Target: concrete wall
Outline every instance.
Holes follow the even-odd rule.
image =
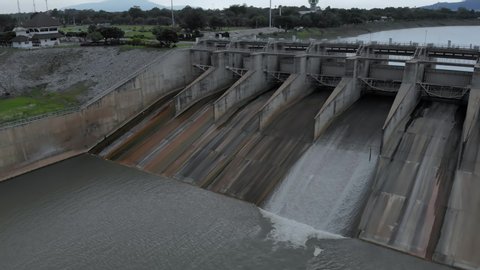
[[[214,66],[210,68],[199,77],[176,96],[174,98],[174,102],[176,111],[176,115],[179,115],[202,99],[225,89],[234,83],[235,78],[233,73],[225,68],[229,63],[232,64],[241,62],[240,60],[234,59],[235,55],[231,56],[224,52],[215,52],[212,56],[212,62]]]
[[[250,70],[246,73],[225,92],[214,104],[214,112],[215,120],[218,121],[224,117],[228,117],[229,114],[233,112],[238,108],[265,91],[271,88],[273,84],[269,79],[263,69],[268,66],[267,61],[270,59],[265,54],[258,53],[243,57],[243,67]]]
[[[358,79],[360,77],[367,77],[369,72],[369,61],[361,61],[356,57],[347,59],[345,67],[345,75],[335,89],[329,98],[325,103],[315,118],[315,131],[314,138],[317,139],[323,131],[324,132],[335,118],[345,111],[357,101],[361,96],[361,86]]]
[[[313,87],[310,83],[305,74],[291,74],[287,79],[275,93],[271,97],[260,111],[259,116],[261,129],[265,128],[274,118],[278,114],[302,98],[308,95],[313,92]]]
[[[344,77],[340,82],[315,118],[315,131],[314,138],[317,139],[328,127],[334,119],[346,110],[358,100],[361,96],[361,91],[360,87],[357,87],[358,85],[357,79],[353,78]]]
[[[435,261],[466,269],[479,269],[480,265],[480,258],[477,251],[480,250],[480,237],[478,234],[478,224],[480,224],[480,125],[479,112],[480,114],[480,66],[477,66],[473,76],[472,87],[469,98],[467,113],[464,124],[462,138],[462,149],[460,158],[449,200],[445,216],[440,239],[435,252],[434,259]]]
[[[457,86],[464,87],[470,85],[472,77],[472,74],[468,72],[458,71],[444,70],[430,69],[426,69],[425,72],[424,82],[429,83],[446,86]]]
[[[278,114],[299,100],[313,92],[314,87],[311,81],[307,77],[306,73],[308,67],[310,72],[317,72],[319,65],[318,59],[309,59],[305,56],[300,56],[294,57],[292,70],[296,73],[291,74],[277,90],[262,108],[259,113],[260,125],[261,129],[266,127],[274,118]]]
[[[270,88],[270,83],[268,82],[266,74],[262,71],[251,70],[244,75],[217,100],[214,104],[214,112],[215,120],[218,121],[223,117],[228,117],[228,115],[249,101]]]
[[[384,80],[390,80],[401,81],[403,77],[404,71],[405,68],[401,66],[381,65],[371,65],[369,78],[372,78]]]
[[[322,75],[332,76],[336,76],[340,77],[345,75],[345,65],[344,63],[324,62],[323,61],[321,68]]]
[[[48,164],[88,150],[115,130],[160,98],[189,83],[198,73],[190,66],[190,50],[177,50],[165,54],[154,62],[125,81],[113,87],[102,96],[82,107],[77,111],[62,115],[52,116],[29,122],[20,123],[9,127],[0,128],[0,179],[9,178],[25,171],[25,168],[34,169]]]
[[[391,109],[387,117],[383,130],[383,144],[388,143],[398,124],[406,117],[411,114],[420,100],[421,94],[419,87],[416,83],[423,78],[424,65],[418,63],[418,61],[411,61],[406,63],[402,84],[397,94]]]

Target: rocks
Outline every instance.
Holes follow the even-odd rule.
[[[5,60],[0,62],[0,94],[7,92],[12,96],[18,96],[26,93],[41,85],[46,85],[45,91],[64,91],[82,82],[88,81],[91,86],[88,91],[78,98],[83,102],[87,101],[138,70],[164,53],[156,50],[133,49],[124,51],[117,47],[83,47],[81,48],[55,48],[35,50],[20,50],[12,52]]]

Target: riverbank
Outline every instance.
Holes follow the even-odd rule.
[[[371,33],[383,31],[403,29],[427,27],[458,26],[480,25],[480,20],[476,19],[474,20],[433,20],[411,21],[401,21],[379,22],[355,25],[345,25],[340,27],[326,28],[310,28],[299,31],[292,30],[287,32],[270,34],[267,37],[291,39],[295,35],[298,39],[307,40],[311,38],[314,39],[332,39],[350,37]]]

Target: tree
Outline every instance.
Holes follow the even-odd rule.
[[[96,31],[94,32],[90,32],[87,36],[87,38],[94,42],[97,42],[103,39],[104,39],[104,37],[100,32]]]
[[[212,16],[209,20],[209,25],[212,29],[217,30],[215,29],[221,28],[227,25],[226,24],[225,20],[223,20],[223,18],[216,16]]]
[[[206,23],[205,12],[200,8],[194,9],[188,6],[187,5],[180,13],[180,18],[182,27],[186,28],[193,32],[194,30],[204,28]]]
[[[98,29],[98,30],[106,40],[111,39],[115,39],[117,40],[124,37],[124,31],[117,27],[105,27]]]
[[[4,15],[0,14],[0,32],[6,31],[10,31],[15,27],[16,21],[12,16],[8,15]]]
[[[178,42],[178,37],[177,33],[174,29],[170,28],[158,27],[153,30],[154,35],[155,33],[156,38],[161,44],[162,46],[171,47],[173,43],[174,44]]]
[[[140,7],[136,6],[135,6],[131,8],[130,8],[128,12],[130,16],[134,19],[142,17],[144,17],[144,13]]]
[[[92,26],[91,24],[88,28],[88,33],[92,33],[97,31],[97,26],[92,24]]]

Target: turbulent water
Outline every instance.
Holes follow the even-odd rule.
[[[35,171],[0,184],[0,269],[30,270],[85,269],[194,269],[198,270],[223,269],[268,269],[365,270],[389,269],[434,270],[450,269],[357,240],[347,239],[340,240],[310,239],[305,243],[305,234],[299,236],[287,233],[296,225],[270,215],[265,216],[253,205],[189,185],[145,173],[88,155],[84,155]],[[321,234],[307,231],[307,235],[323,238]],[[305,226],[293,228],[297,232]]]
[[[410,118],[402,123],[391,141],[387,142],[382,154],[373,192],[366,209],[363,217],[361,238],[390,246],[423,257],[430,257],[437,242],[442,221],[456,167],[458,156],[458,148],[463,118],[458,105],[443,103],[422,101]]]
[[[364,200],[370,185],[377,162],[382,136],[381,130],[392,101],[389,97],[368,96],[363,98],[334,122],[320,138],[302,157],[291,170],[286,178],[265,205],[265,209],[277,214],[309,225],[315,228],[344,235],[351,235],[355,228],[364,204]]]

